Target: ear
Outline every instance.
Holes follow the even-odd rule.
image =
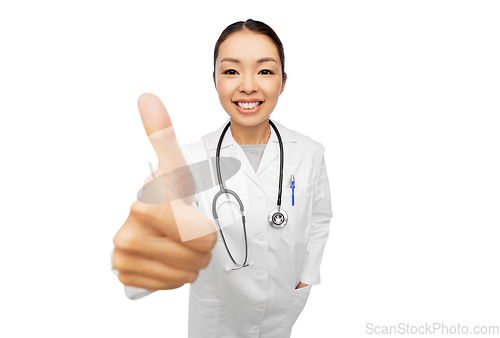
[[[287,78],[287,74],[285,72],[284,80],[281,86],[280,92],[280,96],[281,94],[284,90]]]
[[[215,70],[213,73],[213,78],[215,89],[217,90],[216,80],[215,79]]]

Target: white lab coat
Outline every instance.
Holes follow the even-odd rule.
[[[248,261],[253,261],[253,265],[238,270],[226,272],[224,267],[233,266],[220,235],[212,253],[212,259],[208,266],[200,272],[196,281],[190,285],[188,338],[233,337],[290,338],[292,327],[305,305],[312,286],[320,283],[320,266],[332,216],[329,186],[324,157],[324,147],[318,142],[297,132],[290,130],[275,122],[282,138],[284,149],[284,167],[282,193],[282,207],[289,215],[288,225],[281,229],[273,229],[268,222],[268,213],[276,207],[278,191],[279,169],[279,142],[273,129],[256,173],[244,152],[234,139],[229,128],[226,133],[221,148],[221,157],[233,157],[241,161],[241,168],[236,175],[226,181],[226,187],[236,192],[244,203],[248,243]],[[244,259],[244,238],[240,215],[235,205],[225,202],[224,194],[217,200],[219,218],[228,245],[235,260],[241,264]],[[218,140],[226,123],[216,131],[191,144],[180,146],[188,163],[195,163],[215,156]],[[193,205],[212,220],[212,198],[219,190],[215,173],[211,173],[215,180],[214,188],[198,193]],[[125,286],[125,293],[129,299],[139,299],[153,292],[143,289]],[[292,207],[292,192],[290,186],[290,176],[295,175],[295,203]],[[294,289],[300,281],[309,285],[299,289]]]

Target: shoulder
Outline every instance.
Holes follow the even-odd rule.
[[[185,144],[180,145],[180,148],[183,155],[187,163],[190,164],[200,161],[203,159],[206,159],[206,152],[204,151],[203,144],[203,138],[191,143]]]
[[[192,163],[207,159],[207,154],[210,149],[213,148],[213,144],[216,143],[225,125],[220,128],[203,136],[197,140],[193,142],[180,145],[181,150],[185,158],[188,163]]]
[[[297,131],[287,128],[282,125],[281,124],[282,129],[284,129],[292,135],[296,140],[296,142],[300,143],[300,144],[320,150],[324,150],[324,148],[323,144],[318,141],[314,140],[311,136],[305,135]]]
[[[280,133],[284,135],[283,140],[285,141],[294,142],[298,145],[297,150],[310,153],[315,157],[322,157],[326,148],[319,142],[310,137],[299,132],[288,128],[281,124],[275,121],[274,121]]]

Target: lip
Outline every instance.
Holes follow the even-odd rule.
[[[261,106],[266,102],[264,102],[260,100],[246,101],[242,100],[238,100],[238,101],[233,102],[239,112],[243,114],[253,114],[260,110]],[[256,107],[252,109],[244,109],[239,106],[236,102],[242,102],[246,103],[257,102],[263,102],[260,104]]]

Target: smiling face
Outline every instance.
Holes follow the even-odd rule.
[[[233,122],[246,127],[255,126],[267,120],[277,104],[278,98],[284,89],[286,78],[283,80],[280,60],[277,48],[268,36],[246,30],[231,34],[220,46],[215,69],[215,86],[221,103]]]

